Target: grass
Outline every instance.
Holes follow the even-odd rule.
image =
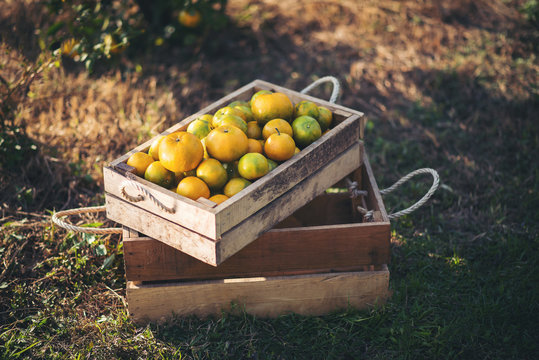
[[[534,359],[539,357],[539,262],[539,163],[535,160],[539,142],[537,75],[537,33],[533,1],[461,1],[440,4],[433,2],[308,2],[299,17],[292,3],[230,1],[229,13],[239,21],[197,50],[167,49],[122,60],[120,67],[91,76],[69,66],[44,72],[31,85],[32,96],[21,96],[15,111],[17,122],[40,151],[26,164],[1,171],[0,286],[0,358],[95,359],[237,359]],[[367,113],[366,147],[379,187],[384,188],[415,168],[432,167],[439,171],[442,182],[434,197],[421,209],[392,223],[391,299],[368,311],[341,309],[325,316],[309,317],[292,314],[273,319],[256,318],[242,312],[225,312],[214,318],[175,317],[165,323],[142,326],[132,323],[126,309],[122,243],[118,236],[82,236],[51,227],[50,210],[103,203],[101,165],[240,85],[258,77],[299,90],[315,77],[330,74],[339,76],[344,86],[340,103]],[[12,39],[1,25],[0,76],[11,81],[20,76],[19,64],[35,61],[29,36]],[[383,199],[389,211],[405,208],[429,189],[431,179],[419,177]],[[19,6],[10,1],[0,24],[7,24],[22,17],[9,15]],[[321,89],[316,95],[327,98],[330,89]],[[99,217],[84,220],[99,226]],[[33,29],[18,27],[26,35]]]

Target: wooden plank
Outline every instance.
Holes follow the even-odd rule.
[[[341,179],[343,175],[351,172],[360,166],[360,160],[357,155],[361,144],[357,142],[325,166],[299,183],[287,192],[267,205],[235,227],[223,234],[221,240],[217,242],[217,255],[218,263],[221,263],[244,247],[273,226],[283,220],[298,209],[309,202],[322,193],[329,187]]]
[[[390,250],[388,242],[390,231],[389,225],[375,223],[357,223],[304,227],[306,228],[276,229],[268,231],[217,267],[206,264],[157,240],[147,237],[124,238],[124,257],[127,279],[137,281],[152,281],[194,279],[216,279],[221,278],[288,275],[325,272],[359,270],[365,265],[379,265],[387,263],[390,257]]]
[[[125,226],[145,234],[148,234],[164,243],[199,259],[215,266],[217,265],[216,252],[216,243],[212,240],[169,221],[150,212],[129,203],[110,194],[106,194],[106,201],[107,217],[113,221],[121,223]]]
[[[370,207],[369,210],[372,209],[379,212],[380,216],[380,221],[384,222],[389,223],[389,219],[381,196],[380,191],[374,177],[367,155],[364,150],[365,155],[363,157],[364,164],[363,171],[364,171],[363,176],[368,178],[366,189],[368,191],[367,202]]]
[[[262,317],[275,317],[289,313],[295,313],[303,315],[322,315],[332,311],[349,307],[358,308],[365,308],[385,302],[389,295],[389,272],[386,267],[381,271],[372,271],[316,274],[276,277],[264,277],[216,280],[168,284],[138,285],[128,281],[127,288],[127,298],[130,315],[137,322],[164,320],[173,313],[180,316],[195,315],[201,317],[212,315],[220,315],[222,310],[231,311],[231,304],[237,304],[239,309],[244,309],[247,313]]]
[[[353,116],[342,123],[288,161],[278,167],[270,173],[217,207],[216,219],[218,235],[224,233],[290,189],[308,176],[315,176],[314,172],[326,164],[330,162],[352,144],[356,143],[359,137],[358,116]],[[342,178],[345,174],[341,170],[337,169]],[[356,155],[360,160],[360,150]]]
[[[131,202],[125,200],[127,207],[140,208],[151,212],[182,226],[197,230],[199,233],[212,239],[216,239],[218,236],[216,227],[215,212],[211,206],[179,195],[172,191],[168,190],[141,178],[129,179],[148,191],[159,201],[166,206],[175,209],[175,213],[168,213],[157,206],[149,197],[145,196],[144,200],[139,202]],[[123,199],[121,192],[121,187],[127,178],[119,172],[109,167],[104,167],[103,172],[104,180],[104,187],[106,195],[114,195],[115,197]],[[126,187],[127,193],[134,196],[138,194],[137,190],[131,186]],[[124,225],[129,226],[123,218],[119,218],[114,220]],[[129,211],[127,211],[124,216],[129,218]]]

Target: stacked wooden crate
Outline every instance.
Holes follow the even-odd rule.
[[[133,175],[125,162],[135,151],[147,151],[152,139],[116,160],[104,169],[107,217],[124,225],[124,255],[126,268],[128,305],[131,316],[137,320],[159,320],[173,313],[181,315],[194,314],[202,316],[218,313],[234,304],[250,313],[262,316],[275,316],[289,312],[316,315],[347,306],[364,307],[382,301],[388,297],[389,221],[362,144],[364,117],[359,112],[262,81],[256,80],[189,117],[167,130],[164,134],[186,129],[189,123],[202,114],[211,114],[235,100],[247,100],[260,89],[285,93],[294,103],[308,99],[333,111],[334,120],[330,131],[298,154],[226,201],[218,205],[205,199],[193,201]],[[368,194],[361,204],[374,212],[371,221],[365,222],[355,209],[360,199],[351,199],[348,194],[324,192],[330,187],[339,186],[345,177],[352,179]],[[141,195],[141,201],[131,202],[125,192]]]

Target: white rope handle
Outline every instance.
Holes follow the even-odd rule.
[[[61,227],[71,231],[78,232],[103,235],[108,234],[122,233],[122,228],[94,228],[77,226],[66,222],[60,218],[72,215],[76,215],[86,213],[102,212],[106,210],[106,206],[97,206],[95,207],[88,207],[66,210],[57,212],[53,214],[52,219],[53,223]]]
[[[339,95],[340,89],[340,84],[337,78],[336,78],[332,76],[325,76],[315,81],[308,86],[299,92],[305,94],[306,94],[316,87],[323,83],[330,82],[333,84],[333,90],[329,101],[330,103],[334,103],[336,102]]]
[[[439,185],[439,176],[436,170],[429,168],[422,168],[414,171],[403,177],[391,186],[388,188],[379,191],[383,195],[387,194],[393,191],[414,176],[420,174],[431,174],[433,177],[433,183],[431,187],[427,193],[417,202],[411,206],[405,209],[388,215],[388,219],[395,219],[401,216],[406,215],[414,211],[421,206],[427,202],[437,189]]]
[[[153,203],[161,209],[169,213],[175,213],[175,207],[168,207],[162,203],[156,198],[146,189],[135,182],[130,180],[125,180],[120,187],[120,192],[125,199],[131,202],[138,202],[144,200],[146,195]],[[126,191],[126,186],[131,186],[137,189],[141,193],[136,196],[129,195]]]

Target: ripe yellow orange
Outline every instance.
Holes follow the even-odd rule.
[[[228,106],[226,106],[216,111],[213,118],[212,124],[214,128],[220,126],[220,121],[223,116],[228,115],[234,115],[239,117],[245,121],[246,121],[246,116],[241,110]]]
[[[155,161],[159,160],[159,147],[164,137],[165,136],[159,136],[155,138],[151,144],[150,149],[149,147],[148,153]]]
[[[249,138],[248,141],[248,153],[258,153],[263,154],[263,148],[259,140]]]
[[[268,90],[261,90],[257,92],[251,97],[251,98],[249,102],[249,106],[251,106],[257,97],[264,94],[272,94],[272,92]]]
[[[151,156],[145,153],[141,152],[136,152],[129,157],[126,164],[135,168],[135,174],[141,177],[143,177],[145,172],[147,168],[154,160]]]
[[[269,166],[266,157],[259,153],[248,153],[240,158],[238,165],[238,171],[242,177],[248,180],[254,180],[259,178],[265,175],[269,172]]]
[[[203,144],[204,152],[203,159],[209,159],[210,157],[207,151],[206,142],[205,144],[206,139],[205,137],[201,140],[202,146]]]
[[[248,138],[257,139],[261,139],[262,135],[262,130],[256,121],[252,121],[247,123],[247,134]]]
[[[294,141],[292,137],[285,133],[274,133],[266,140],[264,148],[265,153],[267,157],[273,160],[278,161],[284,161],[290,159],[294,154],[296,146]]]
[[[185,172],[196,168],[203,158],[204,154],[204,148],[199,138],[190,133],[182,131],[166,135],[159,146],[159,158],[163,166],[171,171],[176,172],[181,171]]]
[[[316,118],[321,128],[322,132],[324,132],[328,130],[332,122],[332,112],[328,109],[324,107],[320,106],[318,108],[319,112],[319,116]]]
[[[251,107],[254,117],[261,126],[263,126],[269,121],[276,118],[280,118],[289,121],[293,114],[294,110],[293,105],[289,98],[284,93],[274,93],[272,94],[262,94],[256,97],[251,103]]]
[[[153,161],[147,168],[144,174],[144,178],[149,181],[163,187],[169,189],[174,186],[175,178],[175,173],[165,168],[160,161]]]
[[[186,27],[191,28],[196,28],[201,22],[202,18],[201,14],[198,10],[194,9],[189,9],[187,10],[183,10],[179,12],[178,19],[179,23]]]
[[[296,146],[294,153],[294,155],[298,154],[301,150],[297,147]]]
[[[215,159],[210,158],[205,160],[200,163],[196,170],[196,176],[201,179],[207,184],[210,189],[215,190],[221,189],[228,181],[227,171],[219,161]]]
[[[251,184],[251,182],[241,177],[236,177],[228,181],[224,188],[224,194],[230,198]]]
[[[187,128],[187,132],[188,132],[196,136],[200,139],[202,140],[213,128],[211,124],[211,119],[209,120],[205,118],[200,117],[195,120],[191,122]]]
[[[219,204],[227,200],[229,197],[223,194],[215,194],[209,198],[209,200],[215,202],[213,203]]]
[[[208,199],[210,196],[210,190],[206,183],[202,179],[193,176],[189,176],[181,180],[176,189],[176,192],[180,195],[187,197],[193,200],[197,200],[198,198],[203,197]]]
[[[237,127],[239,129],[245,133],[247,133],[247,128],[248,130],[247,124],[243,119],[238,116],[232,115],[224,115],[219,118],[219,126],[228,125]]]
[[[292,124],[293,132],[293,138],[296,144],[300,149],[304,148],[309,145],[313,142],[320,138],[321,134],[321,129],[316,119],[309,116],[300,116],[294,120]]]
[[[291,136],[293,136],[293,131],[291,125],[286,121],[282,119],[275,119],[271,120],[265,124],[262,130],[262,134],[264,139],[267,140],[269,137],[271,135],[278,132],[283,133],[285,133]]]
[[[248,139],[246,134],[235,126],[225,125],[212,130],[205,139],[207,149],[210,156],[223,162],[229,162],[237,160],[247,152],[248,148]]]
[[[318,107],[314,102],[303,100],[296,104],[295,109],[295,113],[294,115],[296,118],[304,115],[312,117],[316,119],[317,119],[319,115],[319,111]]]

